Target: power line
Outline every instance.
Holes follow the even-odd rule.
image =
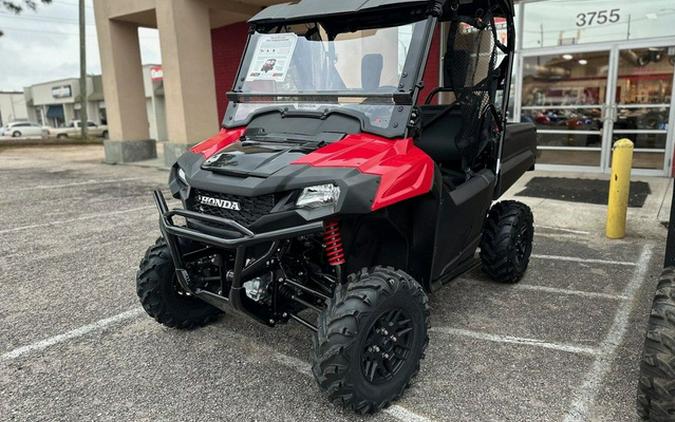
[[[74,32],[60,32],[54,31],[34,30],[22,28],[15,28],[7,27],[3,26],[2,28],[5,32],[5,36],[11,35],[12,32],[23,32],[41,34],[54,35],[71,37],[72,36],[76,36],[80,33]],[[159,38],[155,36],[139,36],[140,39],[148,39],[155,40]],[[97,35],[93,33],[88,33],[87,36],[90,37],[96,37]]]
[[[50,23],[61,23],[65,24],[78,25],[78,21],[62,18],[51,17],[33,16],[27,16],[19,15],[19,16],[7,13],[0,12],[0,18],[13,19],[18,19],[38,21]],[[92,23],[88,23],[87,26],[96,26]]]

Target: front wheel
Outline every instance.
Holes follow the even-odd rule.
[[[480,255],[483,271],[489,275],[493,280],[503,283],[516,283],[522,278],[528,266],[531,253],[534,232],[533,217],[531,210],[527,205],[516,201],[504,201],[494,205],[490,211],[483,232],[480,245]]]
[[[637,400],[637,410],[640,417],[645,420],[656,421],[674,421],[675,415],[675,268],[669,267],[663,271],[655,294],[648,323],[641,364]]]
[[[17,138],[22,136],[22,133],[20,131],[16,131],[12,133],[12,137]]]
[[[194,297],[188,296],[180,288],[176,277],[174,264],[167,245],[164,239],[160,238],[153,246],[148,249],[145,256],[141,262],[137,275],[137,294],[146,313],[160,323],[169,327],[183,329],[193,329],[208,324],[217,318],[222,312],[218,309]]]
[[[363,414],[376,412],[398,399],[418,372],[428,343],[429,311],[428,299],[421,286],[408,274],[391,268],[375,267],[350,276],[347,284],[338,287],[335,294],[319,317],[317,335],[314,340],[312,355],[312,371],[320,387],[330,399]]]

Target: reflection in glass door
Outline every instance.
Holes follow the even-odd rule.
[[[675,48],[662,48],[628,49],[619,50],[617,76],[614,96],[615,100],[611,110],[613,123],[612,142],[622,138],[630,139],[635,143],[634,168],[663,171],[665,163],[665,154],[667,149],[668,127],[673,88],[673,74],[675,66]],[[607,154],[607,163],[609,167],[611,156]]]
[[[608,97],[608,83],[610,56],[610,51],[575,53],[540,56],[524,57],[523,65],[521,121],[535,123],[538,130],[538,164],[545,164],[602,167],[603,135],[608,110],[605,105]]]

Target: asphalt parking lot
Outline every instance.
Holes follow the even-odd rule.
[[[149,192],[165,183],[166,173],[152,169],[102,165],[96,153],[83,157],[65,147],[60,154],[32,153],[28,150],[0,152],[0,324],[0,420],[189,420],[324,421],[360,419],[324,401],[309,372],[310,333],[296,324],[270,329],[228,314],[207,328],[185,333],[161,327],[143,313],[136,299],[134,279],[136,267],[147,246],[158,237],[157,219]],[[375,421],[635,421],[634,400],[644,324],[662,261],[663,239],[632,239],[609,243],[600,236],[572,228],[538,227],[531,267],[522,283],[509,287],[490,282],[479,272],[468,274],[432,296],[432,328],[430,346],[420,374],[401,401],[380,414],[364,419]]]

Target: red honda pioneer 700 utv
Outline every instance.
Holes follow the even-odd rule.
[[[528,265],[533,235],[533,217],[527,206],[512,201],[490,204],[535,164],[536,133],[533,125],[505,123],[515,42],[512,0],[302,0],[266,8],[250,20],[250,35],[220,133],[190,149],[171,169],[170,191],[184,206],[170,211],[160,190],[153,193],[160,215],[161,238],[148,251],[138,270],[137,291],[146,312],[163,325],[187,329],[207,324],[225,310],[243,314],[271,327],[294,320],[314,333],[312,368],[318,384],[333,399],[363,413],[377,411],[399,397],[418,371],[428,340],[429,308],[426,294],[479,265],[495,280],[509,284],[520,280]],[[425,98],[420,97],[427,59],[435,33],[445,46],[441,84]]]

